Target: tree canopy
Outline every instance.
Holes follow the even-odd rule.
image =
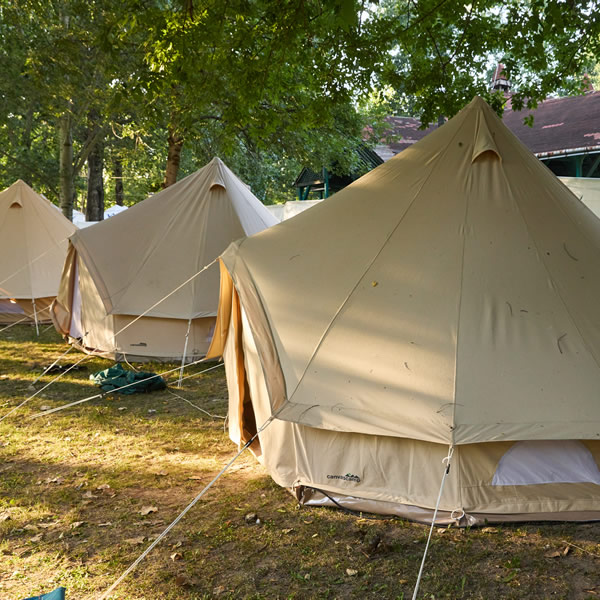
[[[289,196],[290,185],[301,164],[315,167],[334,164],[342,171],[356,167],[355,145],[362,139],[365,125],[377,133],[387,110],[420,117],[424,125],[452,115],[479,93],[501,113],[505,97],[491,92],[487,72],[500,61],[513,87],[512,106],[532,108],[551,93],[575,93],[583,91],[582,73],[595,67],[600,50],[600,14],[595,1],[557,0],[462,1],[452,0],[285,0],[276,3],[271,0],[119,0],[0,0],[0,103],[0,185],[4,187],[20,177],[59,202],[69,215],[75,197],[86,197],[85,177],[100,167],[106,181],[124,182],[126,202],[134,202],[207,162],[214,154],[222,157],[267,201]]]

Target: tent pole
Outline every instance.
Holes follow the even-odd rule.
[[[35,324],[37,337],[39,337],[39,329],[37,312],[36,307],[35,298],[32,298],[32,303],[33,307]]]
[[[182,380],[184,367],[187,351],[189,337],[192,319],[190,318],[188,322],[188,326],[186,334],[184,347],[182,361],[180,370],[180,374],[178,382],[178,388],[181,388],[181,384]]]

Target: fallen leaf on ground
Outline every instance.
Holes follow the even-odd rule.
[[[43,534],[41,533],[36,536],[32,537],[30,540],[31,542],[36,543],[40,542],[43,536]]]
[[[355,569],[347,568],[346,570],[346,574],[349,576],[356,576],[358,573],[359,572]]]
[[[158,512],[158,508],[155,506],[144,506],[139,512],[140,515],[145,516],[151,513],[153,513]]]
[[[294,528],[286,528],[281,530],[283,534],[288,534],[295,530],[292,529]]]
[[[129,544],[135,545],[139,545],[144,543],[145,539],[146,539],[145,536],[141,536],[133,538],[125,539],[125,542]]]
[[[112,487],[108,484],[102,484],[95,489],[97,490],[104,490],[109,489]]]
[[[32,531],[36,532],[38,531],[38,527],[37,526],[32,524],[28,524],[23,527],[24,530],[28,531]]]
[[[11,515],[5,512],[0,514],[0,522],[6,521],[11,519]]]
[[[180,552],[176,552],[170,555],[171,560],[175,561],[184,559],[183,558],[183,556]]]
[[[79,522],[75,522],[71,523],[70,527],[71,529],[75,529],[78,528],[84,524],[84,521],[77,521]]]
[[[100,523],[99,522],[98,527],[107,527],[112,525],[112,522],[105,522],[104,523]]]
[[[83,494],[83,497],[89,499],[94,499],[98,497],[96,496],[94,496],[91,491],[87,491],[87,492]]]
[[[178,574],[175,579],[175,581],[176,585],[181,586],[188,586],[192,585],[190,580],[182,574]]]

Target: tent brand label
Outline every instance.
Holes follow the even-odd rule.
[[[348,473],[345,475],[333,475],[329,474],[327,475],[327,479],[336,479],[358,483],[360,483],[361,479],[359,476]]]

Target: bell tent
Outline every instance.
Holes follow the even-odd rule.
[[[19,180],[0,194],[0,324],[20,321],[39,322],[50,321],[49,306],[57,294],[62,270],[68,246],[68,237],[77,229],[49,201],[35,192],[23,181]]]
[[[452,120],[321,204],[257,236],[233,243],[221,257],[221,296],[215,335],[208,355],[225,357],[230,401],[230,436],[238,443],[246,442],[270,417],[275,416],[252,446],[276,482],[295,490],[301,503],[334,505],[430,521],[446,466],[442,460],[452,453],[452,463],[441,499],[438,523],[544,519],[575,520],[600,518],[600,221],[521,144],[483,100],[476,98]]]
[[[205,167],[136,205],[87,229],[78,230],[71,238],[58,297],[52,308],[52,317],[58,331],[84,351],[118,359],[140,360],[197,359],[205,354],[212,336],[219,295],[219,272],[216,263],[174,293],[175,289],[210,264],[232,241],[261,231],[277,221],[263,205],[220,159],[215,158]]]

